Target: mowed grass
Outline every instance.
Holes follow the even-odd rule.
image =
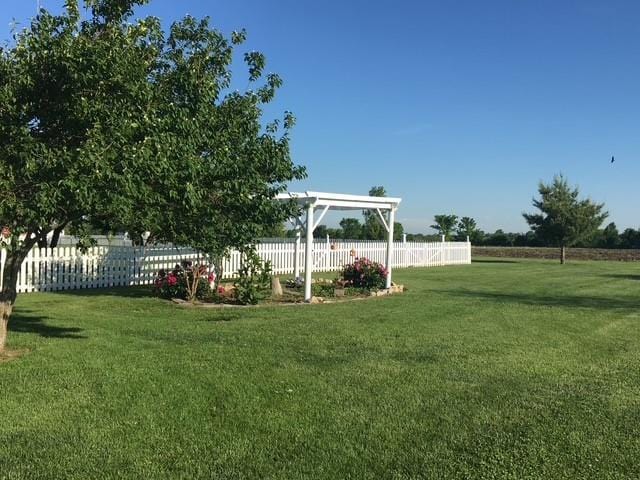
[[[13,321],[10,348],[30,350],[23,358],[0,364],[0,479],[179,478],[341,478],[628,479],[640,476],[640,264],[603,262],[559,264],[543,261],[481,261],[468,266],[396,271],[396,279],[410,288],[405,295],[340,304],[249,309],[187,310],[147,296],[137,289],[59,294],[21,295]]]

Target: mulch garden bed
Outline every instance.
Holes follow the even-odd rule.
[[[204,302],[199,301],[193,302],[175,298],[171,300],[176,305],[187,308],[254,308],[278,306],[294,306],[320,304],[344,303],[352,301],[360,301],[372,298],[401,294],[405,291],[404,285],[392,285],[390,290],[385,289],[354,295],[341,295],[329,297],[323,297],[313,296],[310,302],[305,302],[302,292],[298,289],[287,288],[283,288],[283,295],[279,296],[273,296],[266,298],[260,303],[252,305],[245,305],[229,302],[224,303]]]

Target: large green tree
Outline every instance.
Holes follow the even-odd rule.
[[[395,241],[397,241],[402,240],[405,232],[402,223],[398,222],[394,222],[394,229],[393,236]]]
[[[348,240],[357,240],[362,239],[363,235],[363,226],[359,220],[355,218],[343,218],[339,223],[342,230],[342,238]]]
[[[540,213],[523,213],[524,218],[539,238],[549,245],[560,247],[560,262],[565,264],[566,248],[586,238],[591,237],[607,217],[608,213],[604,209],[604,204],[597,204],[588,199],[580,199],[579,189],[570,187],[566,178],[561,175],[556,175],[551,183],[547,184],[540,182],[538,189],[539,199],[533,198],[533,206],[538,209]]]
[[[157,17],[132,20],[134,8],[147,0],[85,0],[88,16],[81,18],[79,0],[67,0],[64,12],[58,16],[43,10],[0,51],[0,225],[3,229],[0,244],[7,252],[0,298],[0,349],[4,348],[10,315],[16,299],[16,282],[22,261],[34,245],[54,247],[58,233],[67,225],[86,232],[89,226],[109,231],[125,229],[134,234],[150,231],[152,239],[190,245],[213,257],[220,257],[231,247],[245,246],[271,225],[277,225],[295,212],[292,204],[274,202],[274,195],[284,190],[288,181],[304,177],[304,169],[295,165],[290,158],[288,133],[294,118],[286,112],[283,119],[264,125],[261,107],[272,100],[282,80],[275,74],[263,75],[265,57],[257,52],[245,53],[249,89],[242,91],[232,89],[231,65],[235,48],[246,40],[244,31],[225,36],[204,20],[187,16],[164,32]]]
[[[617,228],[616,224],[614,222],[610,222],[603,230],[597,232],[592,242],[595,247],[602,248],[614,249],[620,247],[620,235]]]
[[[369,209],[367,210],[363,210],[364,224],[362,228],[362,235],[363,239],[372,240],[387,240],[387,232],[379,217],[377,211]],[[368,195],[378,197],[387,197],[387,192],[383,186],[374,186],[369,189]],[[394,222],[394,240],[401,240],[404,232],[403,225],[398,222]]]
[[[440,235],[444,235],[446,240],[449,240],[456,226],[458,218],[456,215],[450,215],[443,214],[439,215],[434,215],[434,224],[430,226],[437,231]]]
[[[363,238],[370,240],[381,240],[386,239],[386,231],[380,220],[376,211],[368,209],[369,210],[363,210],[364,223],[363,228]],[[369,189],[368,196],[385,197],[387,194],[385,188],[382,186],[374,186]]]
[[[462,217],[458,222],[456,229],[457,239],[461,241],[465,241],[468,238],[471,243],[477,244],[481,237],[481,233],[477,226],[475,219],[468,217]]]

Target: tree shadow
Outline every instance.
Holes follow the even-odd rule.
[[[606,278],[631,280],[640,281],[640,274],[605,274],[600,276]]]
[[[84,297],[97,297],[101,296],[131,298],[149,298],[153,297],[151,290],[151,286],[132,286],[128,287],[116,287],[94,288],[54,291],[49,293],[60,295],[66,295]]]
[[[46,338],[84,339],[88,337],[80,334],[84,329],[76,327],[62,327],[46,324],[45,322],[49,318],[32,314],[31,310],[18,309],[11,315],[9,327],[10,332],[33,333]]]
[[[242,319],[241,313],[237,312],[229,312],[228,310],[219,313],[218,315],[206,318],[206,321],[212,322],[225,322],[236,321]]]
[[[514,260],[500,259],[496,258],[493,258],[489,259],[472,259],[472,263],[495,263],[514,264],[521,263],[520,261]]]
[[[592,297],[572,295],[560,295],[517,293],[506,293],[465,290],[437,290],[437,291],[454,297],[485,300],[500,303],[507,303],[536,306],[564,307],[565,308],[583,308],[616,311],[637,311],[640,307],[640,298],[626,297]]]

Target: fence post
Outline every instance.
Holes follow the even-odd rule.
[[[331,249],[330,238],[329,234],[326,234],[326,252],[324,256],[324,258],[323,265],[325,270],[328,271],[331,269]]]
[[[301,243],[301,232],[299,228],[296,229],[296,234],[294,252],[294,279],[299,278],[300,274],[300,268],[299,255]]]
[[[408,266],[407,255],[407,234],[403,232],[402,237],[402,246],[403,244],[402,253],[402,267],[406,267]]]

